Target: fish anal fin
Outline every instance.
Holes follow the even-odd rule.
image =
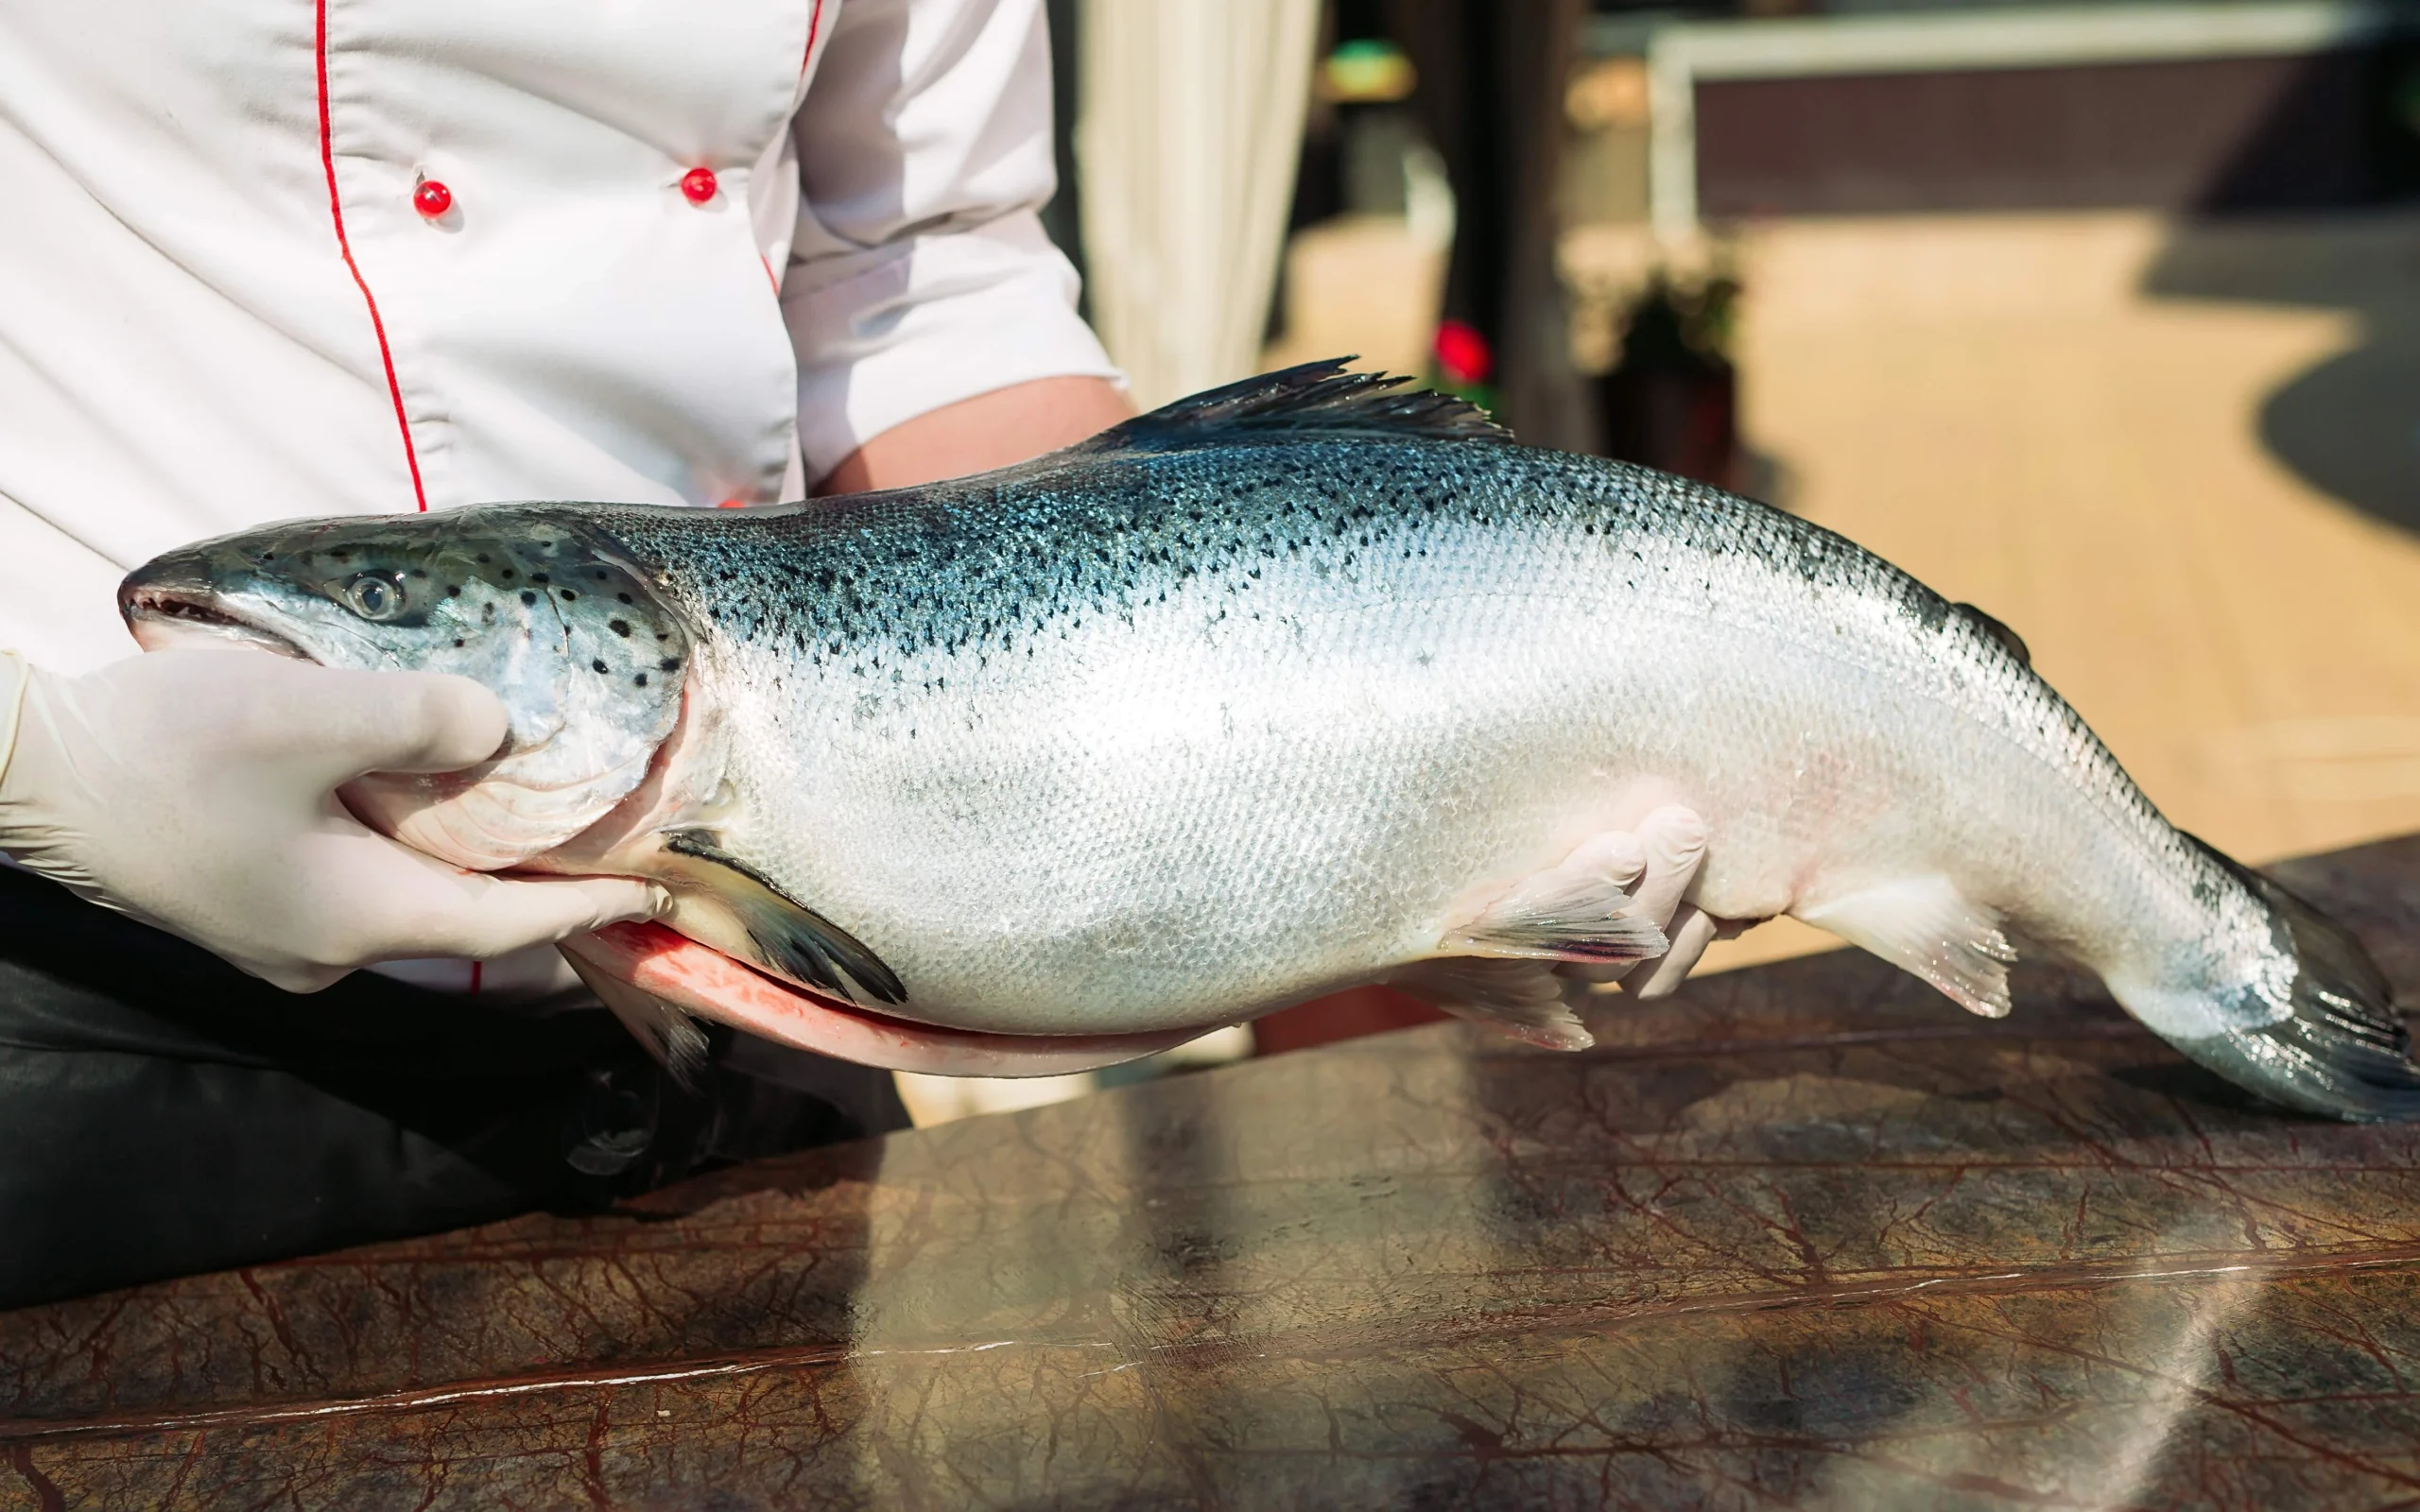
[[[1566,984],[1546,960],[1437,957],[1404,967],[1386,979],[1389,986],[1470,1022],[1480,1023],[1542,1048],[1565,1051],[1587,1050],[1595,1040],[1569,1006]]]
[[[860,993],[887,1005],[904,1002],[908,993],[897,976],[873,951],[842,928],[779,891],[761,873],[724,850],[713,832],[689,829],[666,835],[666,858],[683,862],[690,881],[713,893],[745,929],[755,963],[773,974],[854,1001]]]
[[[1127,421],[1080,445],[1086,452],[1173,452],[1261,437],[1369,436],[1508,442],[1512,434],[1466,401],[1426,389],[1399,389],[1406,378],[1344,370],[1347,357],[1322,360],[1255,376],[1190,396]]]
[[[1947,877],[1922,874],[1878,884],[1813,907],[1791,910],[1802,921],[1823,928],[1927,981],[1970,1011],[1987,1018],[2004,1017],[2011,1008],[2006,972],[2016,957],[1994,913],[1968,901]]]
[[[1656,923],[1635,912],[1635,901],[1627,891],[1642,875],[1646,860],[1634,835],[1609,832],[1583,844],[1561,864],[1523,879],[1491,902],[1445,926],[1438,948],[1441,954],[1596,963],[1637,961],[1663,954],[1668,943]]]
[[[2017,632],[1997,618],[1970,603],[1958,602],[1951,604],[1951,610],[1968,620],[1999,644],[2021,665],[2031,666],[2030,649]]]

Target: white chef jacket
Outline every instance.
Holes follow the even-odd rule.
[[[870,437],[926,410],[1028,378],[1115,373],[1074,310],[1075,278],[1035,215],[1053,189],[1047,42],[1039,0],[0,0],[0,643],[67,672],[133,651],[112,601],[123,571],[180,542],[285,517],[413,510],[518,497],[704,504],[794,497]],[[451,203],[435,216],[415,206],[431,180]]]
[[[287,517],[410,511],[519,497],[713,505],[796,497],[868,438],[925,411],[1028,378],[1116,374],[1074,309],[1075,277],[1035,215],[1053,190],[1047,42],[1036,0],[0,0],[0,643],[63,672],[133,653],[112,602],[123,571],[180,542]]]

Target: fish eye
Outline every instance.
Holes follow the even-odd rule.
[[[402,616],[406,605],[406,593],[400,579],[392,574],[372,571],[357,574],[343,584],[337,596],[347,608],[361,618],[373,622],[389,622]]]

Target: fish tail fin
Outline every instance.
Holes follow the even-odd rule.
[[[2350,1122],[2392,1122],[2420,1118],[2420,1067],[2411,1060],[2410,1036],[2385,975],[2353,934],[2283,885],[2196,839],[2194,843],[2238,880],[2267,907],[2279,942],[2289,948],[2297,970],[2290,990],[2290,1013],[2268,1022],[2198,1038],[2162,1034],[2179,1052],[2229,1080],[2288,1108]]]

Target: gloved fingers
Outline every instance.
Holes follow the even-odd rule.
[[[309,676],[287,688],[288,701],[271,715],[293,723],[286,736],[302,765],[325,790],[372,771],[436,772],[458,770],[489,759],[506,742],[509,715],[494,693],[470,679],[443,674],[402,672],[364,672],[313,667]]]
[[[1637,834],[1618,831],[1602,833],[1586,842],[1566,860],[1562,868],[1598,873],[1617,888],[1630,889],[1640,881],[1648,867],[1648,854]]]
[[[1645,870],[1633,895],[1636,902],[1636,912],[1670,933],[1669,925],[1703,857],[1707,841],[1705,824],[1693,810],[1675,804],[1657,808],[1641,820],[1635,833],[1645,854]]]
[[[509,880],[457,869],[348,822],[312,835],[283,857],[277,898],[252,893],[207,932],[219,936],[274,939],[285,948],[278,960],[264,963],[253,952],[223,952],[248,970],[292,988],[296,973],[323,976],[320,986],[348,971],[386,959],[436,956],[483,959],[622,921],[655,918],[668,906],[668,895],[658,884],[614,877]]]
[[[1648,854],[1638,836],[1631,832],[1608,832],[1586,842],[1564,865],[1597,873],[1616,887],[1629,892],[1640,882],[1648,868]],[[1554,971],[1566,979],[1599,985],[1618,980],[1636,962],[1625,961],[1616,963],[1564,962],[1553,967]]]
[[[225,959],[246,972],[291,993],[309,994],[323,990],[351,973],[354,968],[310,964],[283,959],[268,960],[251,957],[234,952],[221,951]]]
[[[1649,813],[1634,832],[1614,832],[1599,837],[1579,854],[1604,870],[1609,879],[1631,893],[1634,913],[1655,923],[1670,938],[1675,919],[1685,906],[1679,901],[1693,880],[1705,848],[1705,828],[1694,811],[1680,805],[1668,805]],[[1552,970],[1565,979],[1599,986],[1624,980],[1643,962],[1562,962]]]
[[[634,879],[611,877],[510,880],[475,875],[480,898],[476,917],[441,953],[476,959],[489,958],[536,944],[553,942],[619,922],[653,919],[669,909],[670,898],[662,885]]]
[[[1619,981],[1640,962],[1627,960],[1616,962],[1561,962],[1552,967],[1554,973],[1565,979],[1594,986],[1600,986]]]
[[[668,896],[659,885],[630,878],[602,877],[518,880],[460,871],[424,858],[383,840],[424,873],[417,884],[389,895],[388,906],[369,910],[378,936],[361,941],[357,950],[362,962],[401,957],[440,956],[484,959],[623,921],[653,919],[668,907]]]
[[[296,784],[321,793],[370,770],[444,771],[471,765],[493,756],[507,737],[508,715],[496,695],[471,679],[441,674],[336,669],[259,651],[169,651],[130,659],[83,679],[51,679],[44,695],[65,707],[97,755],[124,764],[149,765],[163,749],[189,757],[199,771],[276,771],[283,788]]]
[[[1643,999],[1660,998],[1674,992],[1702,958],[1706,948],[1718,936],[1720,922],[1694,904],[1683,903],[1666,933],[1670,943],[1666,954],[1655,960],[1644,981],[1625,989]]]
[[[1632,890],[1636,914],[1654,922],[1671,940],[1683,895],[1693,881],[1706,845],[1704,823],[1694,811],[1680,805],[1666,805],[1648,814],[1631,838],[1641,862],[1635,885]],[[1564,968],[1564,975],[1599,985],[1626,980],[1643,962],[1620,962]],[[1676,970],[1674,981],[1686,974],[1703,947],[1702,942]],[[1677,940],[1657,962],[1670,962],[1681,953]]]
[[[237,967],[290,992],[308,993],[324,989],[359,968],[384,960],[422,957],[490,959],[528,946],[554,942],[616,922],[655,918],[669,905],[663,888],[630,878],[586,878],[521,882],[460,872],[461,887],[426,886],[393,901],[391,906],[351,916],[324,934],[309,955],[266,956],[223,947],[221,953]]]

